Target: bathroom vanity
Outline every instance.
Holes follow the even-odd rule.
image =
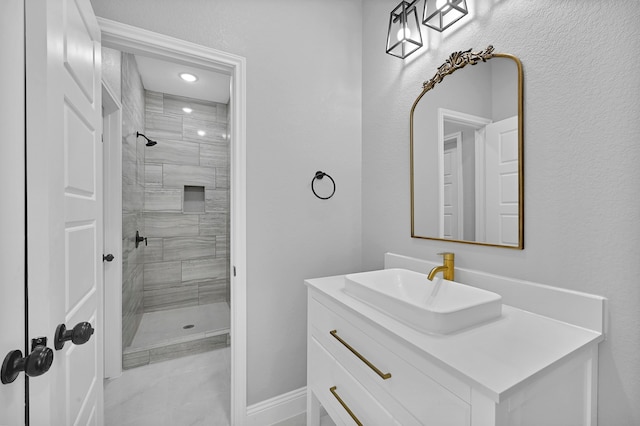
[[[307,280],[308,294],[308,354],[307,425],[319,425],[321,405],[337,425],[449,425],[453,426],[597,425],[597,387],[598,343],[604,339],[604,298],[457,268],[457,280],[502,295],[502,310],[499,316],[475,325],[444,334],[420,330],[345,291],[345,275]],[[436,264],[387,253],[384,268],[404,268],[424,273]],[[542,299],[550,297],[549,303],[539,303]]]

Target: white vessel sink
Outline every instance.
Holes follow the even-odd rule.
[[[403,269],[387,269],[375,271],[345,275],[345,292],[358,299],[420,331],[441,334],[448,334],[501,316],[502,310],[501,296],[495,293],[436,277],[433,281],[428,280],[427,275]]]

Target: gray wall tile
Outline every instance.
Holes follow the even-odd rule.
[[[221,258],[230,258],[229,247],[229,236],[216,236],[216,257]]]
[[[190,284],[177,287],[168,287],[156,290],[144,290],[144,306],[145,312],[150,312],[198,305],[198,288],[197,284]]]
[[[216,188],[219,189],[228,189],[230,188],[229,181],[229,168],[226,168],[218,167],[214,170],[216,170]]]
[[[145,163],[145,188],[162,186],[162,164],[155,164]]]
[[[223,236],[228,234],[229,230],[228,226],[229,222],[229,214],[220,212],[211,212],[200,215],[200,235],[207,236]]]
[[[205,190],[205,206],[206,212],[229,212],[230,210],[229,189],[212,189],[210,190]]]
[[[145,232],[147,237],[167,237],[190,236],[195,236],[199,235],[199,224],[198,215],[186,215],[178,213],[145,213]]]
[[[190,117],[191,119],[209,121],[218,121],[217,118],[218,104],[210,102],[202,101],[189,98],[165,94],[164,97],[164,112],[170,114],[181,115],[184,117]],[[181,109],[184,107],[188,107],[192,109],[192,113],[186,113]]]
[[[178,189],[146,189],[145,192],[144,211],[175,211],[179,212],[182,211],[182,190]]]
[[[123,281],[122,311],[123,319],[122,323],[123,343],[123,349],[130,345],[137,330],[142,317],[143,309],[143,294],[142,290],[143,282],[143,264],[136,264],[131,270],[132,272],[127,275],[126,280]]]
[[[186,185],[195,186],[203,186],[206,188],[215,188],[216,169],[212,168],[182,165],[164,164],[163,169],[163,184],[165,188],[182,188]]]
[[[150,290],[156,290],[159,288],[174,286],[179,286],[182,280],[182,269],[180,261],[176,261],[172,262],[168,262],[150,263],[144,264],[144,287],[145,291]]]
[[[146,263],[163,262],[163,248],[164,240],[161,238],[148,238],[146,247],[143,244],[143,260],[146,265]]]
[[[200,259],[196,260],[182,261],[182,278],[183,282],[192,281],[201,281],[226,278],[227,263],[227,259]]]
[[[146,136],[155,139],[169,139],[178,140],[182,139],[183,129],[182,131],[183,121],[181,116],[170,114],[147,113],[145,119]]]
[[[228,142],[213,142],[211,143],[204,143],[200,144],[200,165],[210,167],[220,167],[229,168],[229,146]]]
[[[179,140],[159,139],[157,145],[148,148],[145,154],[146,161],[150,163],[176,164],[191,165],[200,165],[200,145],[192,142],[184,142]]]
[[[123,353],[122,366],[123,369],[129,369],[149,364],[150,355],[148,350],[141,350],[143,351],[127,352]]]
[[[202,143],[225,142],[226,138],[227,127],[226,123],[219,123],[210,121],[200,120],[190,117],[184,116],[183,122],[184,127],[183,140],[187,140]],[[199,130],[205,131],[205,135],[203,136],[198,135]]]
[[[145,113],[163,113],[164,111],[163,98],[163,94],[159,92],[150,91],[145,89]]]
[[[197,258],[215,257],[216,253],[216,237],[174,237],[164,239],[164,252],[163,257],[164,261],[198,259]]]
[[[214,280],[198,283],[199,295],[199,304],[202,305],[213,303],[226,301],[226,294],[227,284],[228,280],[226,278]]]
[[[227,334],[208,337],[196,340],[167,346],[159,348],[150,349],[150,363],[160,362],[166,360],[173,359],[188,355],[196,354],[228,346],[227,343]]]
[[[143,311],[143,288],[144,280],[142,251],[135,250],[133,242],[135,230],[143,228],[142,208],[144,204],[144,150],[140,148],[140,144],[135,136],[136,131],[144,129],[144,93],[141,80],[134,57],[130,54],[123,54],[121,58],[122,84],[122,134],[123,138],[122,155],[123,184],[122,188],[123,204],[123,234],[122,319],[122,329],[123,347],[129,346],[140,323]]]

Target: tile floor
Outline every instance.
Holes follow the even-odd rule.
[[[121,377],[105,381],[105,426],[230,426],[230,347],[204,353],[148,365],[124,371]],[[271,426],[306,426],[306,414],[303,413]],[[326,414],[321,420],[321,426],[336,426]]]
[[[149,365],[124,371],[121,377],[105,381],[105,426],[229,426],[230,410],[230,347]]]

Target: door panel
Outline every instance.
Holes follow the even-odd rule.
[[[66,0],[68,5],[64,11],[64,65],[75,84],[74,86],[81,89],[89,103],[94,103],[96,92],[96,83],[94,73],[94,63],[93,59],[94,51],[94,38],[96,35],[91,27],[91,21],[95,21],[96,18],[87,13],[86,6],[70,0]],[[97,39],[99,42],[99,35]]]
[[[486,174],[486,241],[495,244],[517,245],[519,241],[518,166],[518,126],[517,115],[510,118],[487,125],[486,130],[486,164],[485,168]]]
[[[443,182],[444,186],[443,231],[441,238],[450,239],[463,239],[463,224],[462,181],[462,132],[457,132],[450,135],[446,135],[444,139],[444,157]]]
[[[95,189],[93,160],[95,147],[91,144],[86,143],[87,140],[93,140],[95,137],[95,129],[85,122],[80,114],[75,111],[74,106],[65,101],[64,110],[65,133],[64,137],[66,158],[65,159],[65,193],[91,197],[95,195]]]
[[[457,182],[455,178],[457,174],[456,152],[457,146],[454,144],[445,144],[444,155],[444,216],[443,238],[452,239],[458,239],[457,224]]]
[[[24,39],[23,0],[1,0],[0,5],[0,48],[3,64],[13,64],[0,67],[0,127],[2,134],[0,141],[0,188],[0,254],[0,322],[3,326],[0,335],[0,364],[11,350],[20,350],[25,353],[24,321],[25,247],[25,227],[24,137]],[[0,425],[19,425],[25,423],[25,377],[22,372],[14,382],[6,385],[0,384]]]
[[[100,31],[88,0],[32,0],[27,5],[27,167],[29,294],[29,336],[48,336],[51,340],[58,324],[65,324],[69,331],[78,323],[88,321],[95,330],[90,340],[81,346],[68,341],[56,353],[49,373],[30,382],[30,409],[32,425],[49,425],[102,424],[102,330],[102,147],[101,140]]]

